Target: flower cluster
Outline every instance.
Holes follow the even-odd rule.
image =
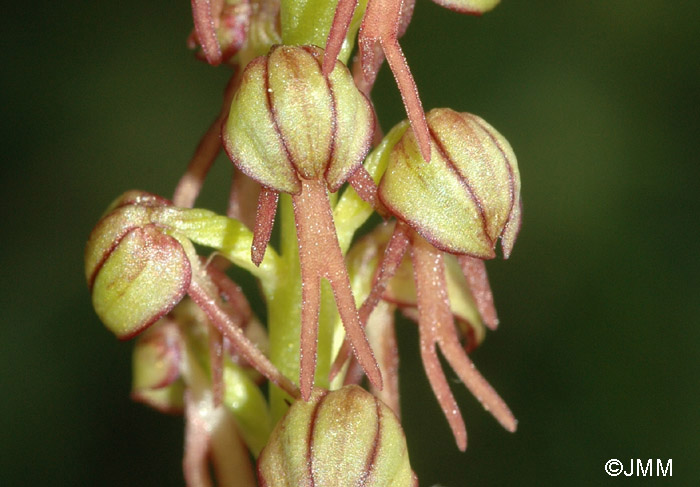
[[[476,115],[442,108],[425,113],[398,39],[405,33],[413,12],[413,0],[192,0],[194,29],[187,43],[210,65],[229,64],[236,69],[225,91],[222,109],[200,143],[171,200],[142,191],[128,191],[111,204],[92,231],[85,252],[85,275],[98,317],[120,340],[135,337],[132,398],[165,412],[183,413],[186,418],[184,472],[188,486],[210,486],[212,470],[219,485],[257,485],[249,454],[258,458],[257,483],[264,486],[330,485],[417,486],[400,423],[398,357],[393,318],[397,310],[418,324],[421,358],[428,380],[462,451],[467,447],[466,428],[438,358],[439,349],[460,380],[508,431],[516,430],[516,420],[504,402],[477,370],[468,355],[499,322],[483,260],[494,258],[498,239],[506,259],[512,251],[521,223],[520,176],[512,149],[502,134]],[[372,85],[385,58],[394,75],[409,117],[381,137],[371,99]],[[193,207],[209,169],[223,148],[234,166],[227,216]],[[247,295],[226,272],[234,264],[256,277],[267,306],[265,325],[249,304]],[[434,0],[438,4],[463,13],[480,14],[493,8],[499,0]],[[374,212],[385,220],[359,239],[355,234]],[[346,64],[357,34],[359,50],[351,70]],[[366,375],[371,393],[358,386]],[[260,388],[271,384],[267,398]]]

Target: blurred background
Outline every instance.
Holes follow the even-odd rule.
[[[523,183],[524,225],[511,260],[488,263],[502,326],[472,356],[479,368],[506,400],[520,421],[517,434],[505,433],[456,380],[453,388],[466,420],[470,444],[465,454],[458,451],[419,364],[416,326],[400,323],[404,419],[413,465],[423,486],[582,485],[696,485],[700,478],[700,259],[698,255],[700,94],[700,6],[694,2],[659,2],[632,0],[505,1],[482,19],[454,14],[426,0],[417,0],[414,20],[402,42],[426,108],[446,106],[480,115],[508,137],[518,157]],[[229,70],[198,63],[184,45],[191,26],[189,2],[150,1],[92,2],[41,0],[29,3],[13,2],[0,19],[3,34],[1,203],[2,207],[0,374],[0,484],[5,485],[181,486],[182,419],[161,415],[129,400],[131,343],[119,343],[96,319],[83,276],[82,251],[88,234],[107,204],[124,190],[138,188],[169,196],[202,134],[217,112]],[[602,465],[610,459],[673,459],[673,478],[610,478]],[[405,116],[391,75],[383,69],[374,95],[385,130]],[[199,204],[220,211],[225,209],[230,163],[221,159],[213,171]]]

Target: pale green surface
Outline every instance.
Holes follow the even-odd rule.
[[[482,119],[474,115],[446,110],[434,109],[426,115],[433,133],[448,159],[454,163],[453,168],[468,185],[474,197],[478,202],[486,222],[484,230],[492,241],[498,239],[509,216],[514,200],[519,199],[519,190],[520,184],[516,158],[509,143],[499,132]],[[454,215],[455,220],[459,220],[460,215]]]
[[[124,237],[99,269],[92,288],[92,300],[95,311],[107,328],[121,338],[130,337],[168,312],[183,298],[189,288],[190,264],[186,255],[175,239],[161,233],[152,226],[147,226],[130,232]],[[154,286],[153,282],[158,282],[160,286]]]
[[[247,373],[234,363],[226,361],[224,365],[224,403],[234,415],[241,434],[245,442],[251,450],[252,454],[257,457],[267,442],[272,428],[272,422],[267,402],[256,383],[252,381]]]
[[[135,226],[141,226],[150,222],[150,211],[146,208],[134,205],[130,205],[125,207],[117,209],[100,220],[92,231],[88,240],[84,253],[84,267],[86,280],[94,279],[96,270],[108,255],[117,238],[124,235],[129,229]]]
[[[336,192],[347,179],[349,173],[361,163],[369,150],[373,134],[374,124],[372,109],[368,101],[356,87],[350,72],[345,66],[337,62],[327,79],[332,91],[335,117],[335,135],[332,155],[325,177],[330,190]]]
[[[291,45],[315,45],[324,49],[335,11],[337,0],[281,0],[281,18],[283,43]],[[367,0],[359,0],[347,36],[338,58],[346,64],[353,46],[355,36],[360,25],[361,16],[366,8]]]
[[[300,185],[294,169],[286,154],[283,141],[275,129],[274,121],[268,103],[268,93],[265,89],[265,82],[267,58],[258,58],[244,73],[240,88],[233,101],[227,122],[223,130],[223,140],[228,152],[232,154],[241,170],[262,184],[280,191],[295,193],[300,190]]]
[[[271,52],[268,65],[269,95],[280,134],[289,153],[289,158],[299,176],[308,179],[317,179],[322,176],[330,154],[332,138],[332,99],[327,82],[321,73],[319,63],[313,55],[300,48],[288,47],[280,47]]]
[[[281,22],[283,43],[291,45],[314,45],[324,48],[335,10],[338,1],[332,0],[281,0]]]
[[[282,421],[275,427],[268,446],[260,457],[259,467],[262,476],[269,487],[294,487],[307,484],[312,481],[318,486],[353,487],[360,485],[368,487],[411,487],[412,479],[404,435],[394,414],[383,403],[378,410],[374,397],[366,391],[356,386],[348,386],[321,397],[318,393],[307,403],[300,401],[294,403]],[[367,464],[376,444],[377,449],[369,476],[367,476]],[[313,454],[310,465],[309,451]]]
[[[308,484],[309,470],[307,461],[309,430],[311,420],[316,404],[312,398],[312,402],[296,401],[283,420],[276,424],[269,441],[269,447],[264,450],[259,460],[259,471],[271,487],[273,487],[275,481],[281,487],[291,487]]]
[[[311,438],[314,455],[312,467],[313,476],[318,485],[335,485],[340,487],[357,485],[357,479],[362,478],[369,454],[375,439],[378,420],[374,400],[365,392],[356,395],[348,393],[347,389],[342,389],[328,395],[317,410],[313,425],[313,434]]]
[[[381,198],[392,212],[408,223],[434,245],[484,258],[492,257],[492,244],[488,236],[484,233],[478,205],[466,190],[463,184],[442,159],[435,144],[431,144],[431,162],[426,164],[421,156],[413,132],[406,132],[406,136],[393,148],[388,169],[385,173],[379,188]]]

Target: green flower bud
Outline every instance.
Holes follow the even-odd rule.
[[[309,402],[297,401],[278,424],[259,459],[258,474],[260,485],[266,487],[292,487],[305,486],[328,487],[406,487],[418,485],[410,466],[404,433],[396,416],[389,408],[369,393],[357,386],[347,386],[339,390],[330,392],[317,390]]]
[[[85,267],[87,281],[92,293],[92,301],[96,312],[106,327],[121,339],[129,339],[168,313],[187,293],[191,278],[191,266],[187,255],[179,242],[150,220],[153,208],[166,206],[168,201],[145,192],[131,191],[123,195],[110,205],[110,211],[93,229],[85,249]]]
[[[483,259],[494,258],[496,241],[500,236],[505,258],[510,255],[520,226],[520,178],[515,155],[505,138],[479,117],[466,113],[458,113],[449,109],[434,109],[426,115],[431,135],[432,161],[426,164],[421,155],[413,131],[409,128],[392,149],[388,166],[379,187],[379,197],[387,208],[437,248],[454,254],[464,254]]]
[[[180,243],[174,238],[162,232],[156,225],[150,224],[141,227],[133,228],[117,241],[107,257],[97,271],[92,286],[92,300],[96,312],[106,326],[121,339],[131,338],[169,312],[187,293],[191,278],[191,268],[189,260]]]
[[[85,271],[95,310],[105,326],[123,340],[133,337],[167,314],[188,294],[206,314],[209,320],[247,362],[271,381],[293,396],[298,393],[294,384],[280,373],[257,347],[247,338],[230,312],[222,307],[220,294],[227,294],[226,290],[219,290],[201,267],[193,242],[215,248],[235,262],[242,262],[258,270],[249,261],[241,259],[240,246],[248,247],[251,236],[241,223],[205,210],[172,207],[166,200],[147,193],[131,191],[120,197],[110,206],[112,210],[103,217],[92,231],[85,250]]]
[[[302,190],[300,178],[309,179],[324,178],[330,191],[335,192],[360,165],[369,148],[374,128],[373,114],[368,101],[357,89],[347,68],[338,61],[328,77],[323,76],[321,69],[323,51],[316,47],[274,46],[267,56],[257,58],[248,65],[243,73],[241,85],[233,99],[230,114],[223,131],[224,144],[229,156],[239,169],[262,184],[276,191],[297,194]]]
[[[176,323],[166,318],[160,321],[145,333],[139,337],[134,348],[132,362],[132,399],[146,404],[160,411],[174,413],[182,411],[184,406],[184,382],[181,375],[181,363],[183,359],[184,347],[180,331]]]

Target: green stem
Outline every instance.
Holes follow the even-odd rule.
[[[269,358],[281,373],[298,384],[299,370],[300,318],[301,289],[299,264],[292,205],[290,195],[282,194],[279,201],[278,215],[281,226],[280,259],[279,261],[277,285],[266,290],[268,313]],[[274,422],[278,421],[287,409],[286,401],[292,400],[283,390],[271,385],[270,390],[271,411]]]
[[[301,277],[296,229],[291,199],[290,195],[282,194],[279,203],[279,216],[281,227],[280,257],[278,271],[277,286],[264,289],[268,305],[269,358],[281,373],[298,384],[299,373],[301,309],[302,305],[301,294]],[[328,379],[332,357],[332,341],[335,327],[339,320],[333,294],[328,284],[325,280],[322,284],[321,305],[318,327],[318,344],[315,383],[317,387],[328,388],[330,384]],[[292,398],[273,384],[270,389],[270,399],[273,421],[278,421],[285,413]]]
[[[335,15],[337,0],[281,0],[281,17],[282,35],[283,45],[314,45],[325,48],[328,35]],[[359,0],[343,46],[338,57],[342,62],[347,64],[361,20],[367,5],[367,0]]]

